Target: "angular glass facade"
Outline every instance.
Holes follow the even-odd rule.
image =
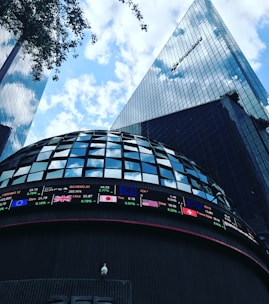
[[[189,9],[180,23],[134,93],[113,125],[111,129],[117,129],[189,108],[215,100],[229,92],[235,91],[239,94],[240,102],[246,112],[257,118],[269,119],[264,108],[268,105],[268,94],[262,85],[217,12],[209,0],[196,0]]]
[[[27,54],[23,54],[19,46],[15,45],[15,40],[9,32],[3,29],[0,29],[0,51],[1,55],[0,62],[0,124],[11,129],[9,137],[6,143],[2,148],[3,152],[0,156],[0,160],[1,160],[12,154],[23,146],[43,92],[47,81],[45,76],[41,81],[35,82],[32,80],[31,69],[31,62]]]

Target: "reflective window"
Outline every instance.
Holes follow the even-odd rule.
[[[196,171],[192,169],[186,168],[186,171],[190,174],[196,177],[199,177],[197,171]]]
[[[71,158],[72,157],[74,157],[78,156],[76,157],[85,156],[86,154],[86,149],[84,148],[80,148],[82,149],[72,149],[70,153]]]
[[[60,151],[55,151],[54,155],[53,156],[54,158],[61,157],[67,157],[70,151],[71,150],[68,149]]]
[[[42,147],[41,152],[40,150],[41,154],[43,152],[51,151],[55,150],[56,146],[52,145],[50,146],[46,146]]]
[[[198,189],[202,189],[202,185],[198,182],[198,180],[191,178],[190,181],[191,179],[191,183],[194,188]]]
[[[133,151],[138,152],[138,150],[137,146],[126,145],[126,143],[124,146],[124,150]]]
[[[105,163],[105,167],[108,168],[121,168],[122,166],[122,161],[117,159],[110,158],[106,158]]]
[[[124,164],[126,170],[139,171],[140,171],[140,163],[136,162],[129,161],[125,161]]]
[[[105,148],[105,143],[100,143],[92,142],[91,145],[91,147],[96,148]]]
[[[142,171],[146,173],[155,174],[157,174],[157,170],[156,166],[152,165],[148,163],[142,162]]]
[[[119,169],[105,169],[104,172],[104,177],[107,178],[119,178],[119,180],[122,176],[122,171]]]
[[[106,152],[106,156],[108,157],[112,157],[121,158],[122,156],[122,150],[120,149],[107,149]]]
[[[136,145],[137,144],[135,139],[130,139],[132,140],[124,140],[124,142],[128,144],[128,143],[131,144]]]
[[[103,168],[104,166],[104,159],[92,158],[91,158],[87,160],[87,167]]]
[[[160,164],[164,165],[168,167],[171,167],[171,162],[167,159],[163,159],[157,158],[157,163]]]
[[[150,147],[150,146],[149,142],[142,139],[136,138],[136,141],[139,146],[141,146]]]
[[[145,162],[155,163],[155,157],[153,155],[141,153],[140,156],[141,154],[141,160]]]
[[[63,144],[59,145],[56,149],[56,150],[60,150],[71,149],[72,145],[70,144]]]
[[[49,169],[57,169],[64,168],[66,164],[67,161],[65,160],[55,160],[51,161],[51,162],[48,168]]]
[[[173,157],[174,154],[175,156],[175,151],[172,150],[166,147],[164,147],[164,149],[168,155],[170,157],[168,158]]]
[[[140,159],[139,154],[140,153],[134,152],[124,152],[124,156],[125,158],[138,159],[136,160]]]
[[[28,182],[42,180],[44,172],[45,171],[41,171],[41,172],[32,173],[28,175],[27,180]]]
[[[157,184],[159,184],[159,177],[156,175],[146,173],[142,173],[143,181],[146,182]]]
[[[200,190],[194,189],[192,189],[193,194],[194,194],[198,196],[206,199],[207,198],[206,193]]]
[[[48,145],[52,145],[56,144],[62,140],[62,137],[55,137],[53,138],[48,141]]]
[[[96,155],[100,156],[104,156],[105,154],[105,149],[103,148],[99,148],[101,149],[93,149],[89,151],[89,155],[93,155],[98,156]]]
[[[180,183],[184,183],[188,184],[189,183],[188,180],[187,176],[184,175],[177,171],[174,171],[176,180],[182,182]]]
[[[174,169],[179,171],[184,172],[184,168],[183,164],[180,164],[182,163],[172,161],[171,164]]]
[[[137,181],[142,181],[141,173],[135,172],[124,172],[124,179],[132,180]]]
[[[86,170],[85,175],[87,177],[103,177],[103,169],[93,169],[89,170]]]
[[[91,139],[91,135],[86,134],[82,134],[82,132],[79,137],[78,135],[77,141],[89,141]]]
[[[120,149],[121,149],[121,145],[119,143],[111,142],[107,142],[107,148]]]
[[[161,178],[161,185],[168,187],[175,188],[177,187],[177,185],[175,181],[169,179],[165,179]]]
[[[42,171],[46,170],[48,163],[46,162],[36,162],[32,164],[30,171],[30,173],[41,171]]]
[[[208,178],[204,175],[199,172],[200,173],[197,173],[199,177],[199,179],[205,183],[208,183]]]
[[[64,171],[62,168],[61,170],[51,171],[48,172],[46,176],[47,179],[62,178],[63,176]]]
[[[157,157],[166,159],[167,157],[165,153],[163,152],[164,153],[156,152],[155,150],[155,154]]]
[[[160,172],[161,176],[171,179],[175,179],[172,171],[164,168],[160,167]]]
[[[107,136],[94,136],[93,139],[93,141],[104,142],[108,141],[107,140]]]
[[[0,188],[6,187],[8,185],[9,181],[9,179],[7,179],[1,182],[0,183]]]
[[[84,165],[84,159],[76,158],[69,158],[67,164],[67,168],[83,167]]]
[[[152,154],[153,154],[153,151],[150,149],[143,147],[139,146],[139,150],[141,153]]]
[[[121,137],[116,135],[114,136],[108,136],[108,141],[111,142],[111,141],[114,142],[120,142],[121,141]]]
[[[49,159],[52,153],[52,151],[48,151],[48,152],[39,153],[38,158],[37,156],[37,161],[40,161]]]
[[[18,178],[14,178],[12,184],[12,185],[21,184],[19,183],[24,183],[26,180],[26,175],[25,175],[23,176],[22,176]]]
[[[180,190],[191,193],[191,186],[188,184],[183,183],[179,182],[177,182],[177,188]]]
[[[7,171],[3,171],[1,174],[0,181],[7,179],[13,176],[13,175],[15,171],[16,170],[9,170]]]
[[[23,175],[28,173],[31,167],[32,166],[25,166],[27,167],[22,167],[18,169],[14,175],[15,176]]]
[[[82,168],[74,168],[72,169],[66,169],[65,171],[65,175],[63,176],[68,177],[81,177],[82,175]]]
[[[75,142],[73,145],[73,149],[78,148],[87,148],[88,147],[88,143],[82,142]]]

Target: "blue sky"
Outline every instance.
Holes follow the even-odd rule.
[[[26,142],[26,145],[44,138],[78,130],[93,129],[109,129],[119,113],[145,74],[183,16],[188,8],[192,4],[193,0],[134,0],[138,4],[149,27],[147,32],[141,31],[138,22],[127,6],[122,4],[117,0],[83,0],[84,11],[98,37],[98,42],[93,46],[86,37],[82,47],[78,50],[79,56],[76,60],[71,57],[61,68],[60,80],[56,82],[49,80]],[[213,3],[265,87],[269,92],[269,0],[212,0]]]

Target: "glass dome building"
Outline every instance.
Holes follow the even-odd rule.
[[[227,303],[228,299],[260,299],[260,303],[267,303],[268,295],[267,284],[269,277],[265,253],[255,233],[239,216],[222,188],[200,167],[183,155],[158,142],[144,137],[123,132],[98,130],[75,132],[45,139],[22,149],[0,163],[0,230],[1,244],[0,259],[4,262],[0,274],[0,297],[4,303],[104,303],[108,304],[159,303],[175,302],[180,297],[186,303],[194,303],[202,297],[209,303]],[[100,268],[106,262],[109,271],[106,278],[100,278]],[[241,288],[234,288],[239,281],[246,291],[242,298]],[[148,285],[151,281],[150,292]]]
[[[32,182],[48,181],[54,179],[89,178],[121,179],[146,183],[176,189],[210,201],[230,210],[231,208],[223,190],[211,179],[192,161],[180,154],[155,141],[151,141],[145,137],[112,131],[82,131],[63,135],[43,140],[35,144],[22,149],[1,164],[0,188]]]

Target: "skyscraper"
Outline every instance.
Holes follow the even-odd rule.
[[[33,81],[31,73],[31,61],[27,55],[23,53],[20,47],[16,45],[14,37],[9,32],[2,28],[0,30],[0,51],[1,55],[0,62],[0,123],[1,129],[0,152],[3,151],[0,155],[0,160],[4,159],[22,147],[26,138],[47,81],[47,77],[43,77],[42,81]]]
[[[114,123],[112,130],[175,112],[214,100],[230,91],[237,91],[242,105],[247,112],[257,118],[268,119],[265,108],[268,104],[269,95],[264,88],[215,9],[210,0],[195,0],[160,53],[147,73]]]
[[[268,94],[254,72],[212,4],[209,0],[195,0],[165,46],[112,126],[113,130],[118,129],[146,136],[160,141],[185,153],[209,171],[224,187],[226,191],[232,194],[232,198],[240,211],[255,227],[258,233],[269,234],[268,218],[269,214],[269,138],[267,130],[269,125],[268,112]],[[259,185],[258,190],[251,189],[251,182],[246,186],[243,181],[243,175],[250,180],[255,180],[255,185]],[[246,206],[255,205],[256,211],[249,217],[251,210],[246,211]],[[245,172],[233,170],[232,160],[238,167],[245,168]],[[227,134],[228,124],[233,129],[234,135]],[[223,159],[224,155],[230,160],[230,169]],[[214,154],[215,161],[210,163],[208,156]],[[184,130],[181,126],[181,122],[186,126]],[[174,124],[170,123],[173,117]],[[225,125],[220,124],[225,121]]]

